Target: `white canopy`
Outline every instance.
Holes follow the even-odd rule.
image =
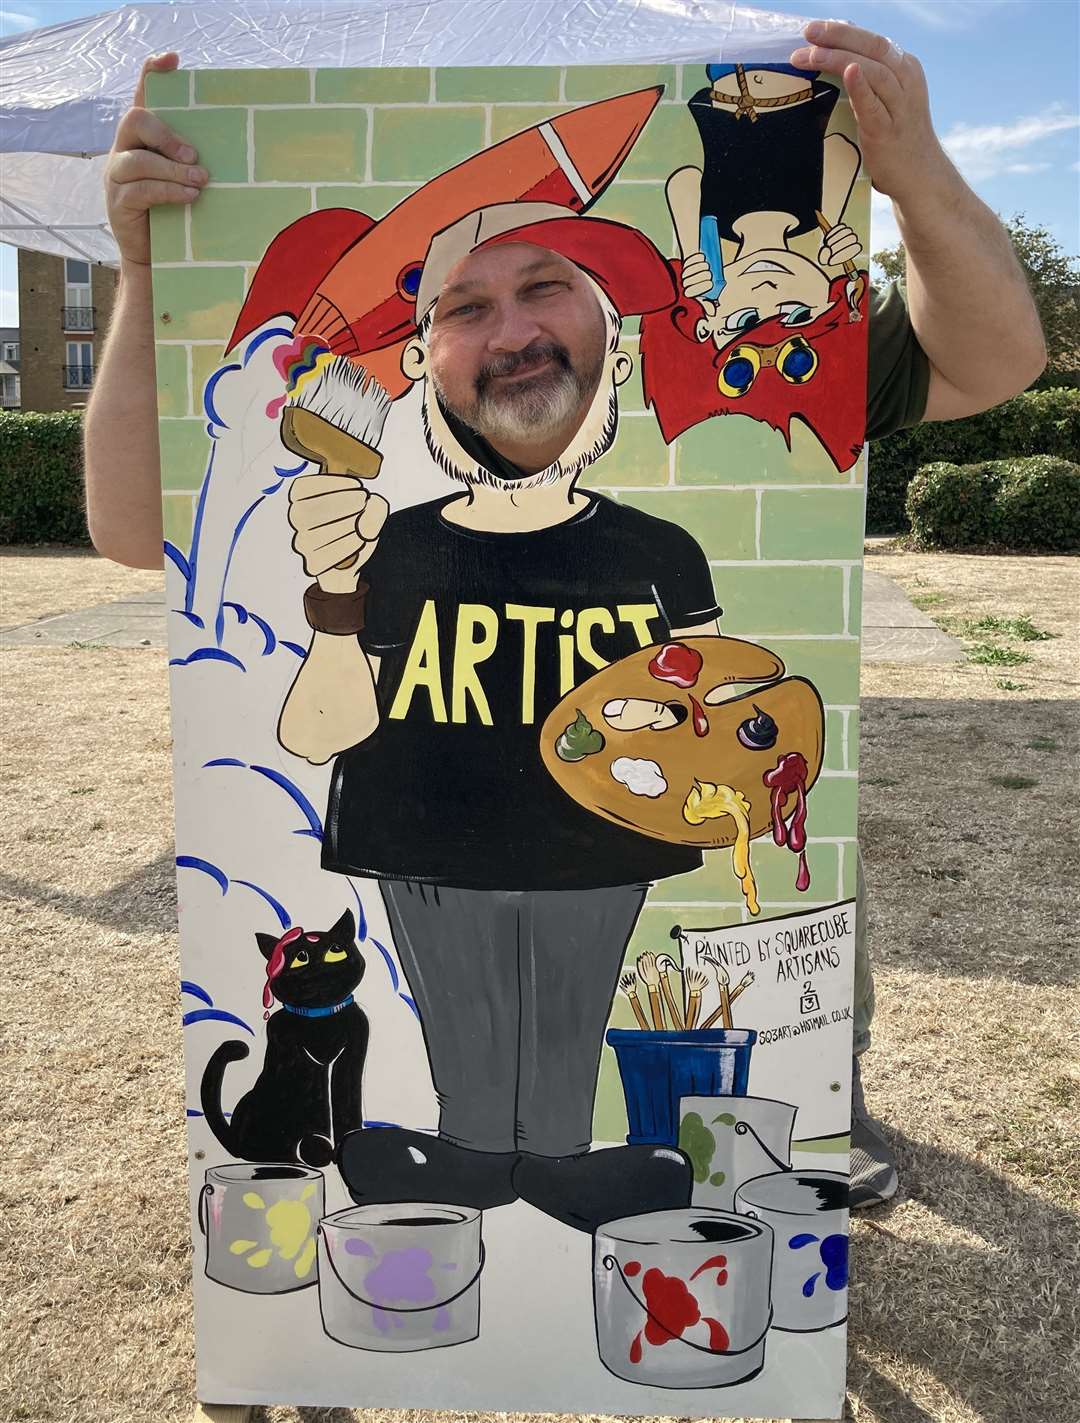
[[[295,68],[364,66],[543,65],[729,61],[747,57],[784,62],[799,42],[800,19],[718,0],[347,0],[221,0],[217,3],[127,5],[103,14],[28,32],[0,41],[0,240],[18,246],[112,262],[117,254],[105,217],[100,171],[118,120],[130,103],[142,62],[149,55],[176,50],[186,68]]]

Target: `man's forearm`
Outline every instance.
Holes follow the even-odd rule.
[[[149,265],[124,263],[122,267],[118,298],[104,351],[85,416],[85,464],[88,525],[94,545],[103,556],[132,567],[162,567],[162,530],[151,272]]]
[[[354,637],[315,632],[309,649],[283,704],[278,727],[278,740],[286,750],[313,763],[322,765],[340,752],[367,739],[378,728],[379,716],[376,688],[378,659],[369,659]]]
[[[940,170],[924,175],[917,191],[893,203],[906,252],[908,301],[913,327],[935,373],[925,416],[927,420],[957,418],[991,407],[1024,389],[1044,369],[1046,353],[1037,312],[1005,229],[992,211],[975,195],[943,154]]]

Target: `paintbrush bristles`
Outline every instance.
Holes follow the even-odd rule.
[[[651,989],[658,989],[660,985],[660,974],[655,955],[651,952],[644,952],[637,958],[637,970],[643,982]]]
[[[376,447],[381,439],[386,418],[392,402],[384,387],[360,365],[343,356],[337,356],[308,379],[294,394],[291,403],[316,415],[367,446]]]
[[[628,998],[640,1029],[647,1031],[649,1026],[637,995],[637,981],[633,971],[629,970],[621,975],[619,982],[622,989]]]
[[[688,967],[685,972],[685,981],[688,992],[702,993],[708,982],[708,975],[698,968]]]

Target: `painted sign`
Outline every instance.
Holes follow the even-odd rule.
[[[213,181],[195,208],[153,214],[154,280],[175,752],[177,842],[200,1396],[217,1402],[813,1418],[838,1413],[843,1386],[865,360],[867,194],[847,101],[822,76],[749,60],[704,67],[202,72],[150,76],[150,102],[200,153]]]

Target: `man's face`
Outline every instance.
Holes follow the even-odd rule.
[[[600,383],[607,347],[606,320],[595,295],[579,268],[557,253],[527,244],[507,243],[470,253],[450,271],[434,309],[429,345],[431,377],[443,404],[468,425],[492,441],[546,441],[565,429],[568,440],[580,424]]]

